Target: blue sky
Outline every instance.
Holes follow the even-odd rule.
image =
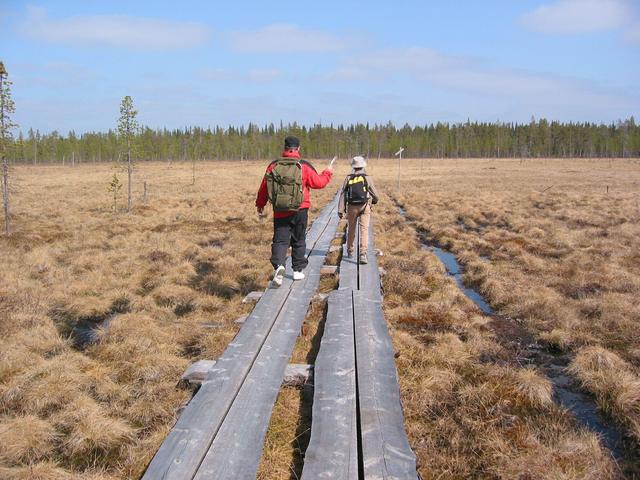
[[[440,121],[528,121],[532,116],[567,121],[613,121],[640,113],[640,0],[530,0],[350,2],[248,2],[64,1],[21,2],[8,0],[0,3],[0,56],[10,73],[17,110],[15,117],[22,130],[33,129],[84,132],[115,127],[121,97],[131,94],[138,109],[141,123],[154,127],[201,126],[296,121],[303,124],[356,122],[418,124]]]

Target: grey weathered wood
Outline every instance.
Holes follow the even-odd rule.
[[[354,254],[353,258],[348,258],[347,253],[347,247],[345,243],[343,246],[343,253],[340,265],[340,271],[339,290],[352,290],[357,288],[358,276],[358,267],[355,254]]]
[[[262,291],[253,291],[246,295],[244,299],[242,301],[243,304],[250,303],[254,303],[258,301],[262,296],[265,293]]]
[[[314,366],[309,364],[288,364],[286,368],[282,384],[284,386],[295,387],[299,387],[311,382],[312,381]]]
[[[311,250],[305,280],[293,283],[291,294],[277,317],[274,327],[265,342],[239,391],[196,474],[194,480],[217,479],[234,479],[255,478],[259,464],[264,439],[273,407],[280,389],[287,363],[294,346],[309,305],[319,285],[320,275],[319,271],[324,261],[337,224],[337,215],[331,215],[325,231]]]
[[[215,437],[228,414],[259,354],[287,302],[291,298],[295,298],[291,266],[289,258],[286,267],[286,272],[283,284],[280,288],[271,288],[266,290],[234,339],[219,358],[216,364],[210,371],[197,394],[189,404],[159,449],[148,467],[143,479],[192,479],[200,466]],[[318,245],[333,218],[337,202],[337,196],[320,214],[309,230],[307,237],[307,256],[311,262],[315,256],[319,258],[313,262],[318,273],[314,276],[319,277],[319,268],[322,264],[327,250],[326,245]],[[333,237],[333,231],[329,231],[324,237]],[[277,381],[279,386],[282,378],[281,374]],[[327,238],[323,242],[328,245]]]
[[[233,322],[236,324],[244,324],[246,321],[249,315],[244,315],[239,317]]]
[[[305,456],[302,479],[311,480],[324,478],[337,479],[358,479],[358,473],[355,367],[355,358],[351,291],[344,290],[330,294],[324,333],[316,361],[314,376],[314,394],[311,437]]]
[[[199,360],[188,367],[182,375],[180,381],[188,383],[192,385],[198,385],[202,383],[207,376],[209,371],[215,364],[217,360]]]
[[[358,399],[359,403],[362,453],[365,479],[417,479],[416,458],[408,442],[404,428],[404,420],[400,398],[400,392],[394,358],[395,353],[383,313],[378,267],[373,244],[372,226],[371,229],[369,247],[369,263],[360,267],[360,290],[353,293],[353,299],[357,368]]]
[[[328,299],[329,294],[325,293],[318,292],[313,298],[314,301],[323,302]]]
[[[332,265],[323,265],[320,270],[321,275],[335,275],[338,269],[338,266]]]
[[[199,324],[200,328],[210,329],[214,329],[225,328],[229,326],[227,323],[223,322],[208,322]],[[183,324],[180,322],[176,322],[176,324]]]
[[[373,229],[369,227],[369,264],[358,266],[355,257],[348,260],[345,248],[340,268],[340,289],[330,297],[324,334],[315,368],[315,384],[312,431],[303,471],[303,478],[358,478],[358,463],[346,467],[348,461],[353,461],[352,452],[360,442],[362,453],[361,461],[365,479],[417,479],[415,456],[408,443],[405,432],[393,349],[382,310],[379,272],[373,243]],[[359,407],[360,430],[345,444],[351,425],[345,418],[344,409]],[[356,385],[358,394],[355,404],[350,403],[350,391],[355,393]],[[357,367],[354,375],[338,374]]]

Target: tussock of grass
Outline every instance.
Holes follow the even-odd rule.
[[[113,174],[111,165],[86,165],[73,168],[18,166],[15,172],[22,180],[14,198],[14,236],[0,238],[0,255],[3,259],[0,289],[0,424],[25,419],[39,419],[32,422],[34,438],[48,431],[55,439],[52,449],[29,451],[21,442],[10,440],[8,451],[16,463],[0,460],[1,479],[95,479],[138,478],[177,418],[176,412],[192,394],[175,386],[186,365],[201,358],[217,359],[240,327],[232,322],[252,308],[240,302],[247,292],[266,288],[272,270],[268,262],[272,222],[260,222],[255,213],[254,198],[267,162],[200,164],[196,186],[191,185],[191,164],[141,163],[134,175],[134,210],[114,215],[106,187]],[[74,349],[73,328],[95,326],[99,342],[80,351]],[[336,190],[315,191],[311,219]],[[146,205],[139,202],[143,178],[150,187]]]
[[[8,480],[68,480],[73,477],[69,473],[69,472],[58,466],[55,462],[49,461],[43,461],[26,466],[14,467],[4,467],[0,465],[0,478]]]
[[[465,268],[464,280],[478,290],[499,313],[521,322],[541,342],[565,352],[579,352],[583,347],[598,346],[616,355],[627,364],[624,383],[631,386],[638,382],[640,339],[636,332],[640,317],[637,299],[640,295],[640,273],[637,260],[640,249],[640,212],[638,208],[637,185],[640,175],[636,162],[624,160],[612,162],[539,159],[521,163],[505,160],[426,161],[430,175],[419,176],[418,163],[408,160],[405,167],[406,179],[400,192],[395,189],[394,174],[382,167],[372,172],[381,185],[401,203],[418,228],[427,232],[430,238],[452,250]],[[583,385],[600,399],[601,407],[611,410],[614,403],[626,405],[626,388],[586,381]],[[616,408],[615,416],[621,417],[636,438],[633,408]],[[606,184],[611,187],[607,195],[601,186]],[[483,166],[490,165],[492,170],[486,172]],[[551,184],[553,189],[543,192]],[[407,300],[418,298],[408,295]]]
[[[0,443],[0,462],[10,465],[16,465],[38,461],[48,456],[54,451],[58,434],[52,424],[33,415],[26,415],[12,418],[0,419],[0,435],[3,439]]]
[[[435,255],[421,249],[414,230],[399,219],[386,198],[376,211],[376,245],[386,253],[380,260],[387,272],[384,282],[384,306],[396,350],[406,430],[417,457],[422,478],[476,478],[613,479],[619,474],[608,453],[600,444],[596,435],[578,429],[563,409],[553,402],[553,388],[549,379],[536,369],[520,367],[498,343],[488,325],[490,319],[480,313],[445,274]],[[513,299],[513,288],[496,278],[494,288],[500,292],[505,303]],[[466,248],[466,259],[480,272],[485,262],[471,248]],[[548,315],[556,311],[541,299],[525,307],[537,313],[540,308]],[[405,199],[410,214],[417,218],[426,213],[415,211]],[[475,225],[487,223],[484,218]]]
[[[581,349],[569,367],[569,371],[578,379],[585,388],[595,394],[601,407],[622,422],[628,425],[630,431],[636,439],[640,441],[640,379],[631,365],[614,353],[601,347],[594,346]]]

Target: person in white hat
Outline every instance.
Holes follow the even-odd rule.
[[[379,197],[372,178],[365,171],[367,163],[363,156],[357,156],[352,159],[351,164],[353,171],[345,178],[339,201],[338,214],[341,219],[346,214],[348,222],[347,243],[347,255],[353,259],[355,243],[356,226],[358,218],[360,219],[360,236],[359,249],[360,253],[358,261],[363,264],[367,264],[368,233],[371,211],[371,205],[378,202]]]

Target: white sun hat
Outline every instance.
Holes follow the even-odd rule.
[[[361,168],[365,168],[367,166],[367,162],[365,158],[362,156],[354,156],[351,162],[351,167],[355,169]]]

